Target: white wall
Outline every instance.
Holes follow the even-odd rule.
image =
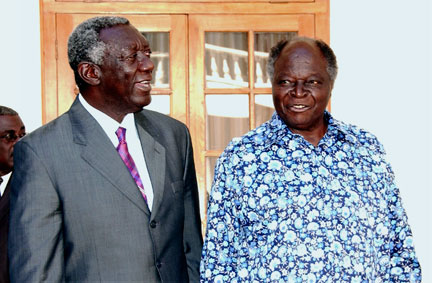
[[[432,25],[428,20],[432,15],[428,0],[379,0],[331,0],[331,44],[338,58],[340,71],[333,93],[332,104],[332,112],[336,118],[356,124],[376,134],[384,144],[388,153],[388,158],[393,166],[414,235],[417,253],[423,268],[424,282],[432,282],[432,247],[429,242],[432,237],[432,162],[432,98],[432,56],[431,51]],[[2,56],[0,104],[8,106],[17,110],[30,131],[41,125],[40,60],[39,23],[38,1],[3,1],[0,6],[5,13],[0,18],[3,39],[0,48]]]
[[[23,0],[16,0],[14,1],[1,1],[0,8],[3,12],[0,18],[1,35],[0,54],[2,54],[0,72],[1,72],[0,81],[2,88],[0,96],[0,105],[11,107],[19,113],[28,131],[33,130],[41,125],[42,121],[41,112],[41,78],[40,55],[39,1],[33,0],[29,1]]]
[[[404,206],[407,212],[414,237],[417,254],[423,271],[423,282],[432,282],[432,247],[430,243],[432,236],[432,100],[432,44],[432,28],[430,20],[432,13],[428,0],[395,1],[391,0],[331,0],[330,13],[331,45],[337,55],[339,66],[339,73],[332,96],[332,113],[336,118],[356,124],[376,134],[384,145],[396,176],[396,181],[400,189]]]

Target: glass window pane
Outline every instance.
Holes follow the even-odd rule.
[[[170,115],[170,95],[152,95],[152,99],[151,103],[147,106],[146,105],[145,109],[153,110],[163,114]]]
[[[273,102],[272,95],[268,94],[264,94],[262,95],[255,95],[255,127],[259,126],[263,123],[269,120],[274,112],[274,106]]]
[[[247,33],[243,32],[205,32],[205,62],[206,84],[207,88],[233,88],[248,87],[248,44]]]
[[[217,160],[217,157],[206,157],[206,183],[207,193],[210,194],[214,176],[214,171]]]
[[[206,144],[208,150],[220,150],[224,149],[232,138],[241,136],[249,130],[249,99],[248,95],[206,95]]]
[[[153,71],[152,86],[158,88],[169,88],[169,75],[170,71],[169,60],[169,32],[142,32],[148,41],[152,51],[151,58],[156,68]]]
[[[254,51],[255,73],[254,75],[255,85],[256,88],[266,88],[271,87],[271,80],[267,74],[267,65],[268,55],[271,49],[275,44],[281,40],[291,38],[297,35],[297,32],[256,32],[254,40],[255,42]]]

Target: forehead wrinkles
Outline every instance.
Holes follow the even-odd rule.
[[[282,54],[278,60],[280,65],[280,72],[291,71],[301,71],[322,72],[326,72],[326,63],[325,59],[319,51],[314,47],[304,43],[295,43],[283,50]]]
[[[144,39],[142,40],[139,38],[134,39],[136,40],[132,40],[128,42],[121,42],[123,43],[114,42],[110,44],[112,47],[111,52],[117,57],[121,57],[129,55],[129,53],[137,51],[144,51],[147,47],[148,49],[148,44]]]
[[[102,41],[106,43],[108,47],[118,51],[133,50],[143,47],[148,44],[143,36],[137,30],[130,26],[118,26],[116,27],[108,28],[101,31],[100,38]]]

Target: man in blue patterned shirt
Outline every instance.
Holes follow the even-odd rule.
[[[272,83],[273,99],[276,111],[269,121],[230,143],[218,160],[208,207],[207,229],[201,264],[201,281],[208,282],[421,282],[421,270],[414,250],[412,235],[390,165],[385,159],[384,149],[375,136],[357,127],[335,120],[326,110],[337,73],[336,57],[330,47],[320,40],[300,37],[280,42],[271,50],[268,67]]]

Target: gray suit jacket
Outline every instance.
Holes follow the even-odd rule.
[[[110,140],[96,121],[76,99],[69,111],[30,134],[14,147],[15,166],[10,196],[10,221],[9,244],[10,273],[12,282],[41,282],[84,281],[199,282],[199,264],[202,245],[197,187],[190,136],[185,125],[167,116],[147,110],[135,114],[135,119],[154,192],[153,208],[150,212],[134,181]]]

